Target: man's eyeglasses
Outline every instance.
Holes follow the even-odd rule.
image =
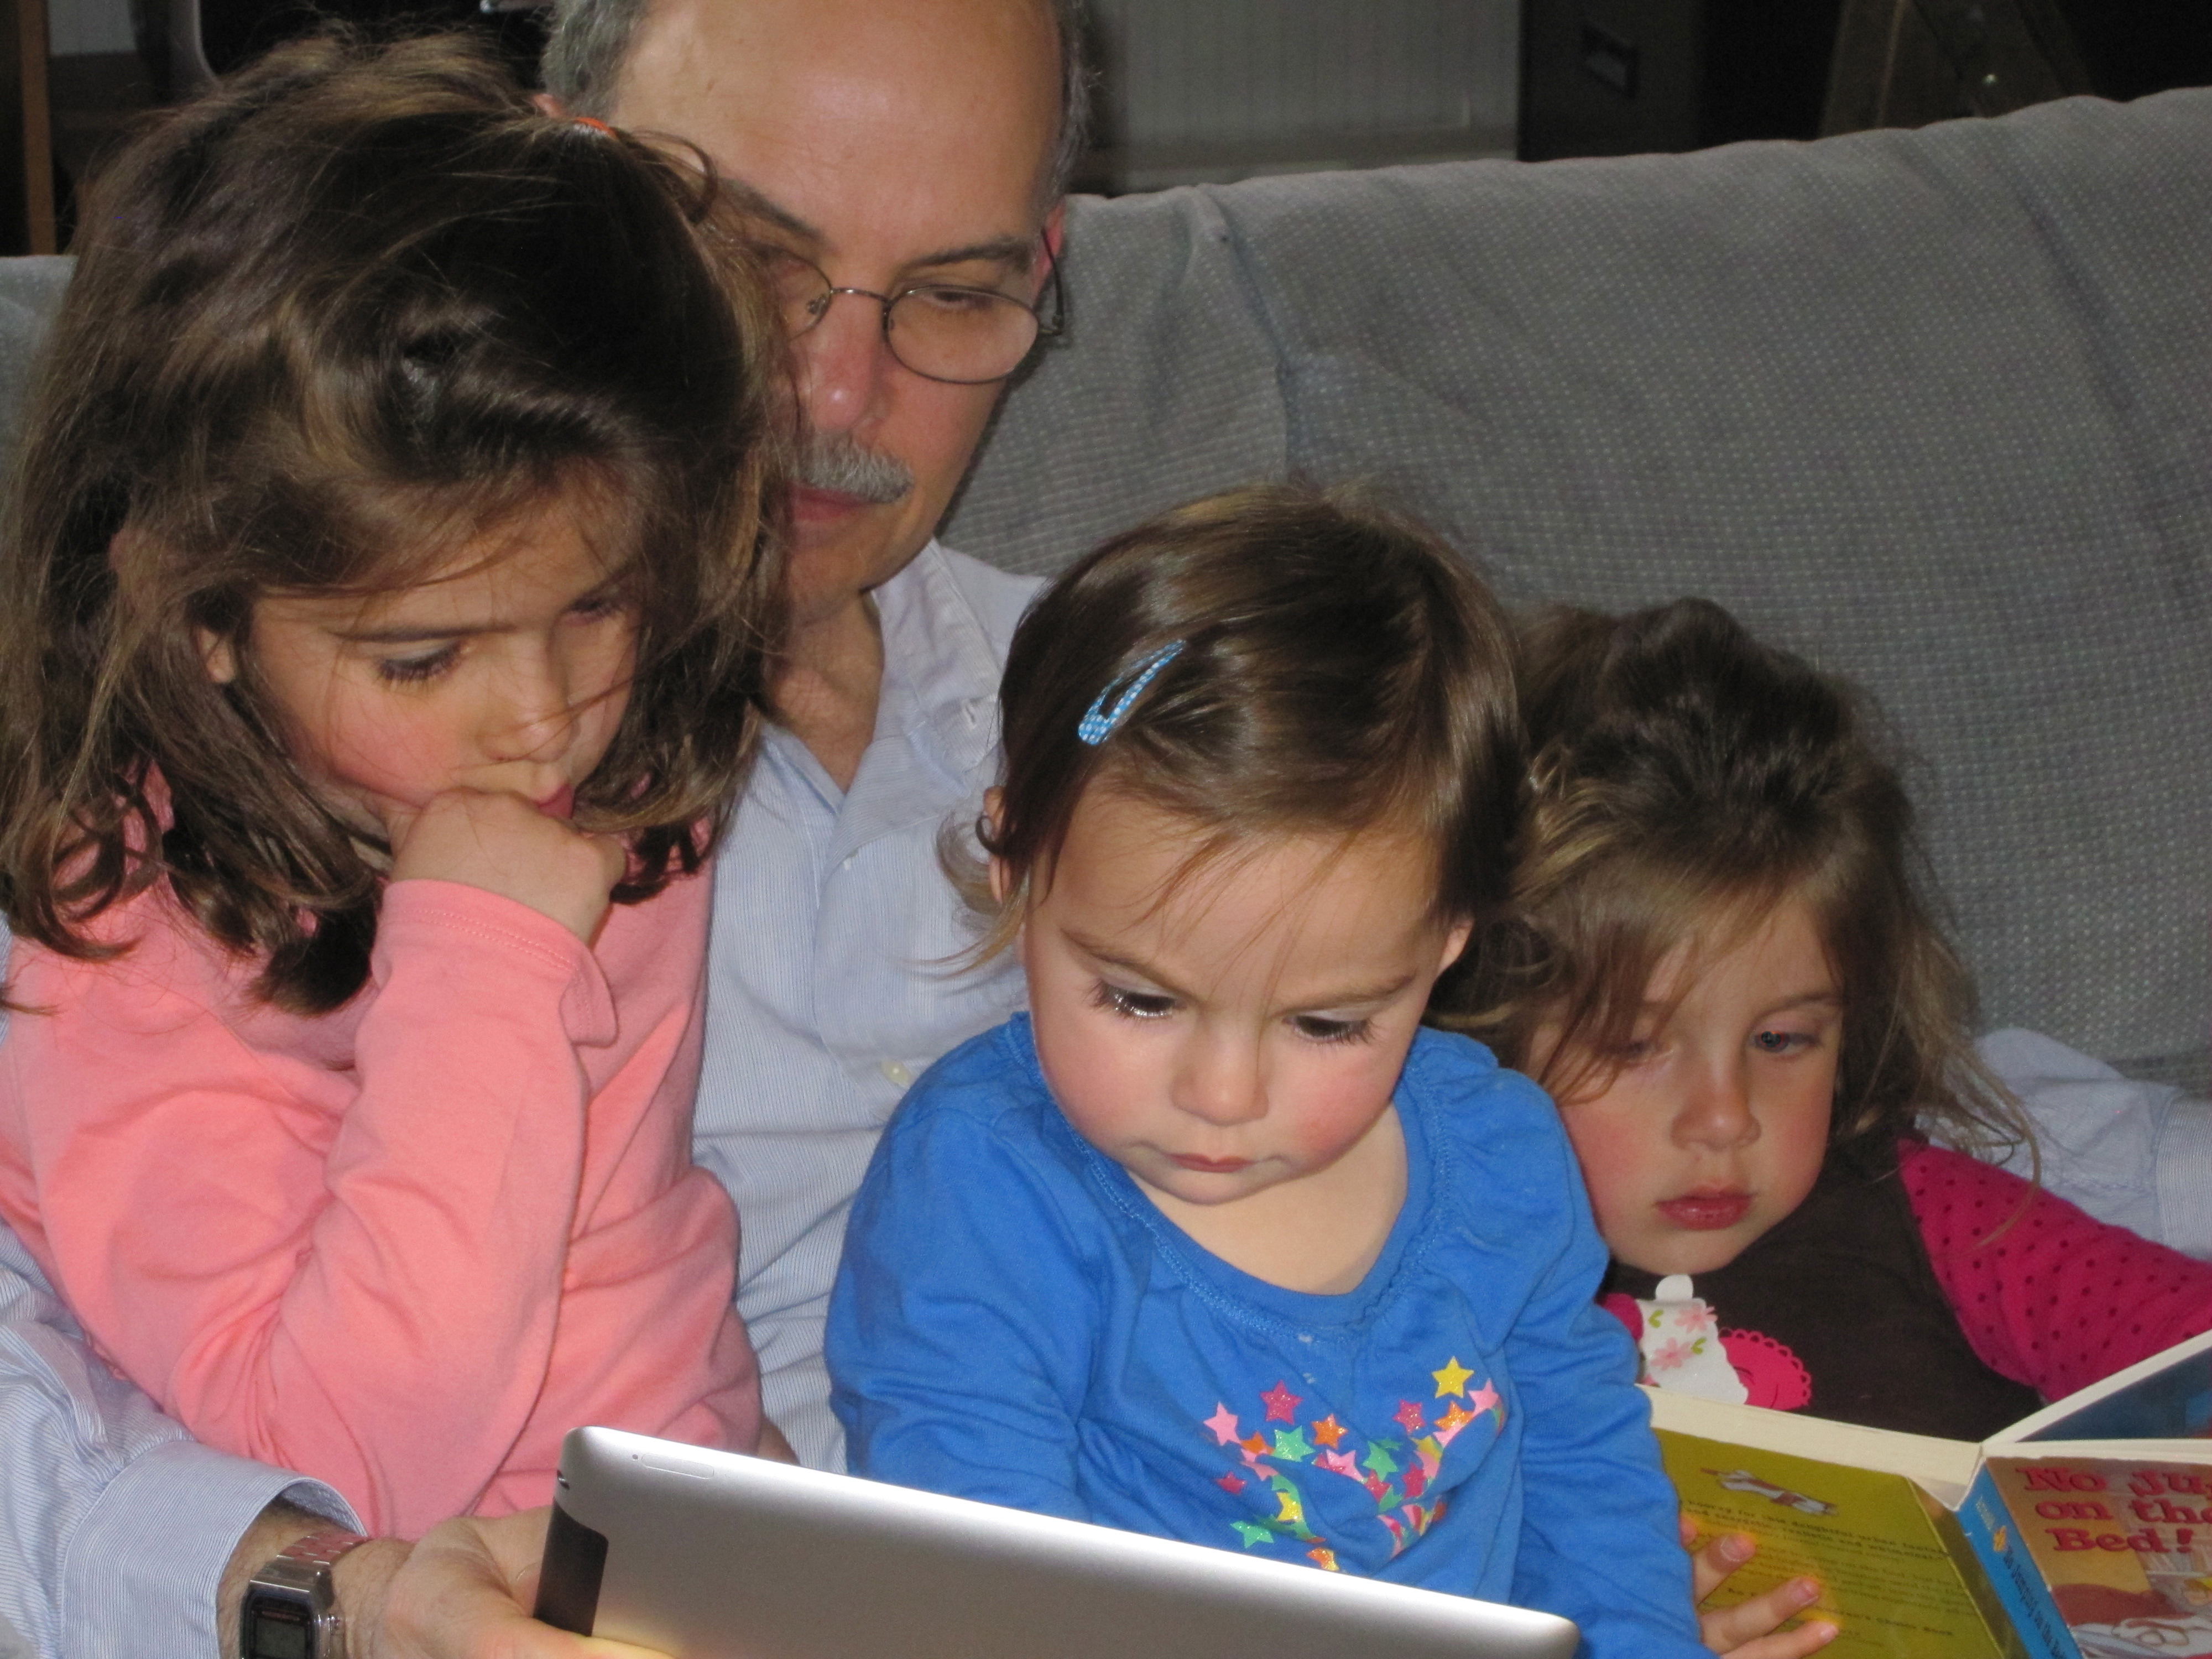
[[[901,365],[923,378],[953,384],[985,384],[1006,378],[1018,369],[1040,337],[1060,334],[1064,322],[1065,298],[1059,266],[1047,248],[1048,275],[1044,303],[1039,307],[990,289],[949,283],[921,283],[890,294],[834,284],[814,263],[788,250],[769,247],[761,252],[790,337],[795,339],[818,325],[839,295],[848,295],[876,301],[881,308],[882,331],[887,349]]]

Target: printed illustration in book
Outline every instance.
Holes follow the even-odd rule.
[[[1668,1389],[1652,1389],[1653,1421],[1685,1508],[1705,1532],[1746,1530],[1761,1540],[1758,1558],[1730,1580],[1723,1599],[1748,1597],[1801,1573],[1820,1577],[1826,1593],[1804,1616],[1836,1619],[1842,1632],[1826,1654],[1897,1659],[2212,1659],[2212,1334],[2190,1340],[2039,1412],[1978,1445],[1844,1424]]]

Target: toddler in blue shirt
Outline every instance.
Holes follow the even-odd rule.
[[[887,1131],[855,1204],[830,1318],[827,1350],[854,1472],[919,1487],[1556,1612],[1577,1620],[1595,1659],[1700,1655],[1687,1567],[1625,1330],[1593,1300],[1606,1261],[1570,1147],[1547,1097],[1472,1042],[1419,1027],[1430,991],[1501,898],[1522,765],[1506,627],[1492,598],[1451,551],[1389,516],[1302,490],[1255,488],[1192,505],[1115,539],[1074,567],[1040,599],[1015,636],[1002,691],[1006,767],[981,826],[976,897],[996,922],[978,951],[1018,950],[1032,1011],[955,1050],[915,1085]]]

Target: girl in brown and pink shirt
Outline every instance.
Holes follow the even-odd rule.
[[[1432,1011],[1540,1079],[1556,1097],[1612,1259],[1602,1298],[1638,1338],[1643,1380],[1652,1386],[1912,1432],[1977,1442],[2052,1400],[2212,1327],[2212,1267],[2134,1236],[1952,1147],[2027,1140],[2024,1120],[1971,1048],[1972,983],[1920,895],[1909,802],[1850,689],[1755,641],[1715,605],[1687,599],[1619,619],[1568,611],[1545,617],[1522,639],[1523,696],[1533,760],[1510,907],[1468,953],[1474,971]],[[1825,1618],[1772,1632],[1820,1595],[1814,1581],[1796,1578],[1705,1621],[1709,1643],[1768,1659],[1800,1659],[1838,1634]],[[1709,1544],[1698,1562],[1701,1589],[1749,1559],[1753,1541],[1736,1534]]]
[[[1613,1259],[1605,1298],[1638,1335],[1648,1383],[1891,1429],[1978,1442],[2052,1400],[2212,1327],[2212,1267],[2087,1217],[2070,1204],[1953,1148],[2027,1139],[2025,1121],[1971,1047],[1972,984],[1918,889],[1910,804],[1852,690],[1753,638],[1715,605],[1687,599],[1620,619],[1568,611],[1545,617],[1523,639],[1524,700],[1534,762],[1511,916],[1469,954],[1479,968],[1446,1015],[1544,1083],[1558,1101]]]

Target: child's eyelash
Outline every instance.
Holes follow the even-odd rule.
[[[1303,1036],[1316,1043],[1364,1043],[1373,1040],[1373,1023],[1370,1018],[1334,1019],[1310,1016],[1296,1016],[1291,1023]]]
[[[458,647],[447,646],[424,657],[380,659],[376,665],[376,672],[384,681],[398,684],[421,683],[434,678],[451,666],[458,657]]]
[[[1101,981],[1095,987],[1091,1000],[1093,1006],[1127,1018],[1139,1020],[1158,1019],[1173,1012],[1174,1000],[1164,994],[1133,991]]]

